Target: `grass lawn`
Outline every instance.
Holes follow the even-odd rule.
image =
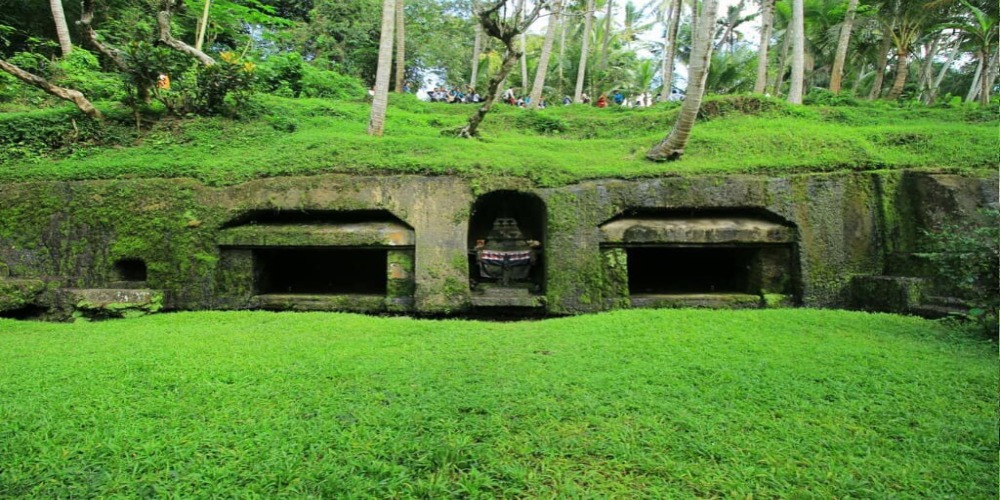
[[[371,106],[365,103],[314,99],[288,99],[260,96],[260,116],[237,121],[223,118],[162,118],[152,122],[137,136],[130,112],[110,107],[108,124],[101,128],[63,108],[0,115],[0,182],[167,177],[191,177],[213,185],[226,185],[262,177],[327,173],[507,176],[526,178],[538,186],[558,186],[594,178],[638,178],[668,175],[745,174],[785,175],[794,173],[919,168],[994,174],[998,160],[997,113],[991,110],[904,108],[884,103],[866,103],[861,106],[792,106],[773,98],[737,96],[709,98],[705,109],[712,112],[696,126],[683,159],[669,163],[647,162],[644,153],[670,131],[678,111],[676,105],[637,109],[566,106],[535,112],[499,105],[485,118],[482,140],[465,140],[441,135],[442,131],[461,127],[476,108],[470,105],[429,104],[396,95],[388,113],[385,137],[377,138],[365,134]]]
[[[0,497],[180,496],[475,497],[854,497],[995,498],[998,486],[998,358],[995,344],[967,340],[939,324],[910,317],[799,309],[760,311],[627,311],[535,322],[505,323],[379,318],[345,314],[240,312],[179,313],[100,323],[48,324],[0,320]]]

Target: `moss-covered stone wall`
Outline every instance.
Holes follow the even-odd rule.
[[[978,207],[997,203],[997,177],[983,179],[915,171],[895,172],[837,173],[776,177],[750,175],[677,177],[635,181],[623,180],[592,181],[560,188],[536,189],[523,179],[486,179],[450,177],[329,175],[264,179],[226,187],[211,187],[188,179],[137,179],[9,184],[0,186],[0,265],[9,269],[0,286],[0,306],[9,309],[31,302],[45,307],[59,288],[88,289],[110,287],[116,279],[113,264],[120,259],[141,259],[147,266],[146,288],[162,291],[164,309],[252,308],[252,262],[248,252],[220,247],[220,235],[226,224],[252,212],[386,211],[413,229],[415,240],[411,253],[392,254],[389,285],[394,295],[412,293],[412,302],[394,301],[416,311],[431,313],[459,312],[470,307],[468,243],[468,219],[477,196],[500,189],[532,192],[545,202],[545,308],[552,313],[575,313],[629,307],[625,254],[601,248],[600,225],[619,215],[635,211],[683,211],[742,210],[771,216],[796,229],[795,265],[800,277],[796,292],[800,304],[818,307],[847,306],[851,277],[905,271],[910,253],[918,250],[921,230],[945,218],[966,216]],[[15,280],[31,280],[31,287],[13,285]]]

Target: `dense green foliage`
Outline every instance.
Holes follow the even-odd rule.
[[[941,283],[952,283],[955,289],[946,291],[968,299],[972,306],[969,316],[986,335],[998,336],[998,313],[1000,309],[1000,237],[1000,210],[990,209],[981,211],[978,217],[971,217],[959,224],[951,223],[935,228],[927,234],[929,238],[928,252],[919,255],[931,261],[934,273]]]
[[[883,103],[848,106],[793,107],[775,99],[734,96],[706,100],[702,124],[697,127],[683,161],[655,166],[643,160],[643,152],[670,127],[677,114],[674,107],[600,109],[581,106],[555,107],[533,113],[501,105],[484,125],[485,140],[465,141],[441,136],[441,130],[458,127],[474,109],[470,106],[422,103],[410,96],[397,96],[390,106],[387,133],[381,140],[364,135],[370,106],[360,101],[259,98],[259,119],[196,118],[179,120],[152,114],[149,129],[136,136],[132,115],[108,109],[109,123],[102,129],[78,119],[75,126],[66,119],[76,114],[68,110],[49,110],[0,116],[0,181],[114,178],[123,175],[143,177],[194,177],[210,183],[232,183],[263,176],[330,172],[482,175],[487,174],[522,176],[547,187],[590,178],[706,173],[803,172],[921,167],[960,169],[990,169],[997,163],[997,112],[978,108],[903,108]]]
[[[381,319],[348,314],[185,313],[99,323],[47,324],[0,320],[0,497],[319,495],[329,497],[557,496],[700,497],[989,497],[997,492],[997,360],[994,346],[960,339],[938,324],[915,318],[816,310],[727,311],[670,310],[625,312],[523,323]]]

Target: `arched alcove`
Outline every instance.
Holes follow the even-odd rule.
[[[533,297],[543,294],[545,283],[545,264],[544,253],[547,215],[544,201],[535,194],[509,190],[489,192],[479,197],[473,205],[469,223],[468,237],[470,284],[473,291],[473,303],[482,305],[513,306],[536,305],[537,301]]]

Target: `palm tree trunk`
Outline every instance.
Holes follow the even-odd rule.
[[[388,99],[389,79],[391,71],[393,55],[392,50],[395,19],[395,6],[396,0],[383,0],[381,30],[375,86],[370,120],[367,131],[368,135],[382,136],[384,132],[384,125]]]
[[[925,104],[932,105],[936,100],[937,94],[941,84],[949,69],[957,58],[960,52],[960,40],[954,44],[947,60],[942,67],[937,76],[932,83],[925,100]]]
[[[896,54],[897,58],[896,63],[896,72],[893,84],[887,96],[887,100],[897,100],[902,94],[908,75],[908,65],[909,49],[907,44],[901,44],[897,49]]]
[[[470,86],[477,87],[478,77],[479,59],[481,51],[482,35],[482,29],[477,22],[474,27],[475,31],[473,54],[471,64],[471,69]]]
[[[559,30],[560,34],[560,41],[558,63],[559,78],[558,79],[558,90],[560,98],[564,97],[565,75],[565,56],[566,34],[566,20],[564,16],[560,16]]]
[[[405,32],[404,9],[404,0],[396,0],[395,13],[395,93],[403,93],[405,74]]]
[[[613,0],[606,0],[606,9],[605,28],[603,33],[601,53],[598,68],[602,71],[606,70],[607,64],[610,36],[612,28],[612,14]]]
[[[792,58],[790,82],[790,88],[788,98],[788,102],[795,104],[801,104],[803,97],[805,54],[804,21],[803,4],[803,0],[792,0],[792,11],[791,28],[794,32],[794,36],[792,44]]]
[[[706,80],[711,60],[712,45],[716,15],[718,4],[717,0],[705,0],[702,8],[701,19],[697,22],[700,27],[694,34],[689,70],[689,75],[686,96],[676,123],[670,134],[646,153],[647,158],[654,161],[670,161],[678,159],[683,155],[685,146],[698,114],[703,97]]]
[[[773,0],[762,0],[761,12],[762,22],[761,36],[759,41],[757,73],[754,88],[754,93],[761,94],[765,92],[767,81],[768,57],[768,50],[770,42],[772,25],[773,25]],[[858,0],[851,0],[856,2]]]
[[[787,26],[786,28],[782,43],[782,50],[778,67],[774,80],[772,91],[773,96],[780,96],[782,87],[783,87],[785,70],[788,64],[789,53],[791,45],[792,34]]]
[[[670,14],[664,46],[663,74],[662,79],[664,83],[661,92],[661,100],[667,101],[672,92],[674,67],[676,56],[676,49],[682,5],[682,0],[672,0],[670,10]]]
[[[0,70],[12,75],[23,82],[38,88],[58,98],[70,101],[81,111],[94,119],[101,120],[103,116],[82,93],[76,90],[57,86],[38,76],[28,72],[12,64],[0,59]]]
[[[55,24],[56,32],[62,55],[64,57],[68,56],[72,50],[72,45],[63,7],[61,0],[50,0],[50,6]]]
[[[581,99],[585,77],[590,37],[592,26],[592,21],[594,6],[594,0],[587,0],[585,16],[585,20],[580,60],[578,68],[578,72],[574,95],[574,102],[579,103]]]
[[[884,33],[879,52],[879,57],[876,66],[876,74],[868,98],[870,100],[877,99],[881,94],[884,81],[886,67],[888,63],[889,53],[892,41],[891,37],[888,33]]]
[[[854,19],[858,4],[858,0],[850,0],[838,41],[834,62],[831,72],[830,89],[833,92],[840,92],[842,84],[842,77]]]
[[[925,45],[925,56],[920,68],[919,74],[918,87],[922,103],[926,99],[927,95],[929,94],[933,79],[933,62],[939,50],[940,37],[935,37],[929,45]]]
[[[522,93],[527,91],[528,79],[528,74],[526,56],[526,33],[522,32],[520,35],[520,53],[521,75],[521,79]],[[519,15],[523,18],[525,0],[519,0],[519,4],[517,8]]]
[[[980,88],[980,80],[982,75],[984,64],[984,58],[980,55],[977,66],[970,89],[966,97],[965,102],[972,102],[978,95]]]
[[[561,0],[554,0],[545,37],[532,88],[530,95],[529,109],[537,109],[539,105],[545,82],[549,61],[561,11]]]
[[[991,91],[993,84],[997,77],[998,69],[998,55],[994,54],[988,61],[982,72],[981,76],[979,96],[979,102],[984,106],[988,106],[990,103]],[[984,57],[987,56],[985,50],[983,53]]]

